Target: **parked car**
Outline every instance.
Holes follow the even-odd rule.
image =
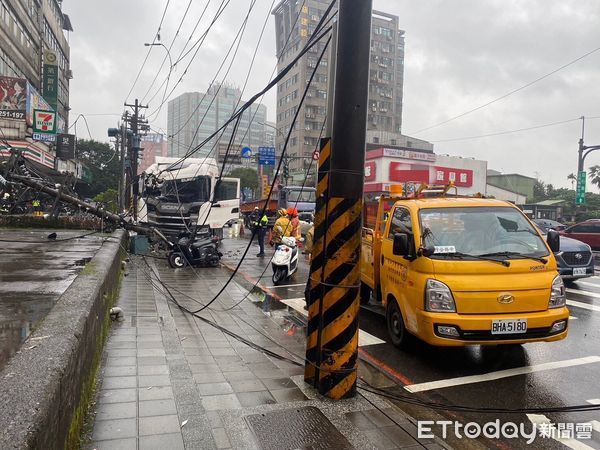
[[[541,229],[545,232],[546,232],[550,229],[556,230],[557,231],[561,231],[567,228],[567,226],[557,221],[552,220],[548,219],[534,219],[533,222]]]
[[[579,223],[560,231],[560,234],[583,242],[589,245],[593,249],[600,249],[600,219],[590,219]]]
[[[564,281],[567,283],[583,278],[594,276],[594,261],[592,251],[589,245],[576,239],[561,235],[560,238],[560,251],[554,254],[558,265],[558,271]],[[538,226],[542,234],[546,235],[547,231]]]

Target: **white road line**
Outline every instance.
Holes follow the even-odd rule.
[[[600,405],[600,398],[598,399],[588,399],[587,402],[594,405]]]
[[[271,286],[267,286],[268,289],[272,289],[288,287],[295,287],[304,286],[307,284],[305,283],[301,283],[297,284],[293,284],[281,285]]]
[[[596,293],[582,290],[567,288],[566,291],[568,293],[572,293],[586,296],[594,298],[600,298],[600,293]]]
[[[595,288],[600,289],[600,284],[593,283],[581,281],[577,281],[576,284],[577,285],[582,285],[584,286],[591,287]]]
[[[578,317],[570,315],[569,318],[571,320],[578,320]]]
[[[490,381],[508,377],[548,370],[575,366],[600,362],[600,356],[590,356],[581,358],[552,362],[493,372],[477,375],[454,378],[404,386],[404,389],[410,392],[420,392],[449,387],[468,384]]]
[[[306,319],[308,316],[308,311],[304,307],[305,303],[305,299],[303,298],[299,298],[285,299],[280,301],[285,304],[304,316]],[[378,338],[368,333],[363,330],[359,329],[359,340],[358,345],[361,347],[385,343],[385,341]]]
[[[575,439],[569,438],[555,438],[553,439],[561,443],[565,446],[575,450],[590,450],[594,448],[587,445]],[[527,414],[528,419],[535,425],[548,424],[552,423],[548,417],[544,415],[532,414]]]
[[[588,310],[600,312],[600,306],[592,305],[586,303],[569,300],[566,301],[567,305],[577,307],[584,309],[588,309]]]

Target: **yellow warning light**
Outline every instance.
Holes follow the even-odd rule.
[[[402,185],[391,185],[390,188],[390,194],[399,196],[403,194],[403,189]]]

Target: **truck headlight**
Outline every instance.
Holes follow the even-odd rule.
[[[428,279],[426,283],[425,296],[425,310],[433,312],[456,312],[455,302],[454,301],[453,296],[448,286],[441,282],[433,279]]]
[[[554,308],[564,307],[566,303],[566,299],[565,288],[562,278],[560,276],[556,276],[554,279],[552,284],[550,297],[548,307],[549,309]]]

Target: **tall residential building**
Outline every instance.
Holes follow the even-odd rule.
[[[398,17],[383,12],[373,11],[372,23],[371,58],[367,130],[378,142],[380,133],[397,134],[401,133],[404,59],[404,31],[399,29]],[[327,104],[329,68],[329,52],[326,52],[318,68],[291,136],[287,152],[290,157],[290,172],[300,180],[310,163],[310,157],[316,146],[327,112]],[[278,70],[284,69],[306,44],[329,4],[329,0],[283,0],[273,9],[276,31],[276,49],[278,57]],[[289,130],[295,113],[299,106],[303,92],[325,43],[321,42],[313,47],[277,85],[277,128],[281,130],[276,139],[277,153],[281,153],[286,134]]]
[[[142,173],[150,166],[155,163],[156,157],[160,156],[164,157],[167,156],[167,140],[165,135],[160,133],[150,133],[141,136],[141,146],[143,150],[141,154],[142,158],[138,166],[138,174]]]
[[[168,102],[168,120],[167,124],[168,144],[168,156],[179,157],[184,155],[192,148],[197,146],[207,139],[219,129],[245,101],[241,99],[241,90],[224,84],[211,86],[206,93],[191,92],[183,94]],[[264,146],[267,140],[265,127],[267,111],[266,106],[259,104],[254,104],[244,112],[240,120],[233,144],[235,148],[247,146],[257,152],[258,146]],[[220,145],[229,144],[235,121],[223,131],[208,141],[195,155],[199,157],[203,157],[208,155],[215,156]]]

